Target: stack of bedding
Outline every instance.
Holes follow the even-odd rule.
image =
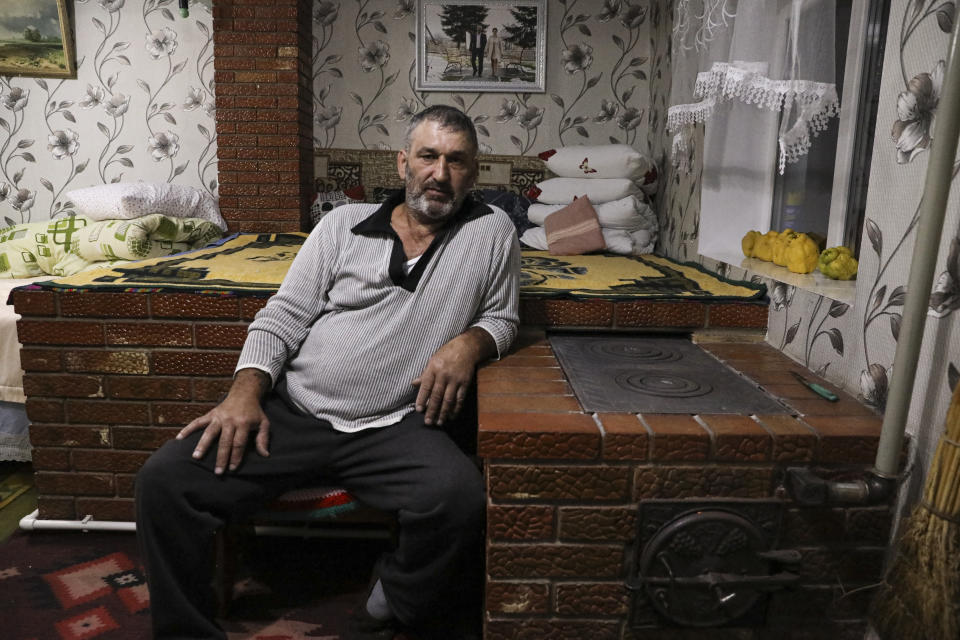
[[[558,176],[540,182],[529,191],[528,197],[537,200],[527,209],[527,217],[535,226],[525,231],[520,239],[527,246],[560,254],[574,250],[580,253],[599,250],[626,255],[639,255],[652,252],[658,236],[658,221],[648,201],[648,194],[655,192],[657,172],[651,160],[628,145],[612,144],[599,146],[570,146],[550,150],[539,154],[547,169]]]

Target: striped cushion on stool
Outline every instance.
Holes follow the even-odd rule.
[[[355,498],[345,490],[338,487],[319,486],[301,488],[289,491],[283,494],[270,503],[258,513],[258,517],[262,517],[278,520],[315,520],[332,519],[342,514],[356,509],[358,504]]]

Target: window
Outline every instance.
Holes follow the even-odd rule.
[[[745,259],[740,251],[740,238],[749,230],[784,229],[811,232],[823,238],[827,246],[847,245],[858,253],[870,170],[889,4],[882,0],[838,0],[836,10],[836,80],[841,106],[840,117],[831,119],[828,129],[816,137],[807,155],[785,166],[782,176],[777,171],[776,137],[759,136],[747,141],[724,139],[723,160],[715,158],[708,142],[704,156],[704,194],[698,252],[702,255],[838,299],[853,302],[855,284],[826,281],[818,273],[800,276],[770,263]],[[770,154],[770,176],[741,176],[730,169],[729,158],[738,154]],[[725,126],[736,117],[779,120],[781,113],[767,113],[755,108],[754,113],[731,115],[729,122],[717,118],[707,123],[708,133],[711,126]]]

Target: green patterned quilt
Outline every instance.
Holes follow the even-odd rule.
[[[159,214],[152,214],[128,220],[111,220],[95,221],[80,215],[17,225],[0,229],[0,278],[22,278],[45,275],[68,276],[90,268],[110,265],[120,261],[130,261],[165,256],[203,246],[223,235],[216,225],[200,219],[171,217]]]

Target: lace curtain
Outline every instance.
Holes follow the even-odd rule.
[[[814,137],[828,126],[830,118],[838,116],[839,104],[835,80],[835,0],[694,0],[677,0],[674,6],[673,39],[673,84],[666,126],[673,135],[673,160],[680,170],[688,169],[688,149],[695,123],[706,123],[705,154],[726,168],[739,167],[742,174],[765,173],[764,163],[775,164],[782,175],[785,165],[807,154]]]

